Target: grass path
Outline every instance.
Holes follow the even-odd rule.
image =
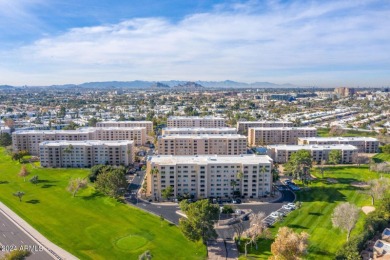
[[[74,198],[65,190],[70,178],[88,176],[88,170],[82,169],[50,169],[34,168],[26,163],[27,168],[31,171],[31,175],[27,177],[25,182],[17,174],[20,170],[21,166],[18,162],[12,161],[9,156],[5,154],[4,149],[0,149],[0,200],[54,243],[82,259],[137,259],[139,255],[145,251],[150,250],[155,259],[205,259],[206,249],[201,243],[192,243],[183,236],[177,227],[166,223],[161,228],[159,218],[133,207],[97,193],[91,187],[81,192]],[[26,193],[21,203],[12,193],[20,190]],[[40,180],[39,185],[33,185],[27,180],[34,175],[38,175]],[[139,238],[136,245],[126,246],[132,240]]]

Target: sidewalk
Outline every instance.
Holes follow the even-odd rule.
[[[68,260],[79,259],[56,245],[50,241],[41,234],[29,224],[20,217],[9,208],[0,201],[0,209],[8,219],[21,229],[23,232],[40,245],[51,255],[52,255],[54,259],[64,259]]]
[[[271,203],[278,200],[282,197],[282,195],[280,191],[275,191],[276,195],[273,197],[268,196],[267,198],[254,199],[242,199],[242,203],[241,204],[225,203],[223,204],[226,205],[259,205],[267,203]],[[148,202],[147,200],[139,198],[138,196],[139,200],[140,200],[153,205],[165,206],[180,205],[177,203],[168,201],[166,202]]]

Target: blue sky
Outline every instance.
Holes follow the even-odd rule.
[[[291,83],[306,86],[390,86],[390,0],[302,1],[253,0],[245,1],[220,1],[148,0],[138,1],[78,0],[0,0],[0,84],[23,85],[45,85],[96,81],[127,80],[233,80],[246,82],[267,81],[278,83]]]

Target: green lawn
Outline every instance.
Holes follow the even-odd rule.
[[[376,137],[378,134],[375,132],[366,132],[354,130],[348,130],[340,136],[347,137],[356,137],[360,136],[367,137]],[[318,128],[317,131],[317,135],[321,137],[327,137],[331,136],[329,134],[330,128]]]
[[[338,203],[348,201],[360,207],[367,205],[371,205],[369,196],[361,193],[361,189],[350,185],[351,182],[358,181],[364,181],[375,178],[379,178],[378,174],[370,172],[367,166],[355,167],[350,166],[346,167],[328,167],[324,175],[324,180],[318,172],[313,173],[318,179],[312,182],[308,191],[301,191],[297,193],[297,200],[303,201],[302,208],[291,213],[280,223],[270,229],[275,236],[280,226],[288,226],[299,232],[304,231],[310,234],[310,243],[308,259],[334,259],[335,254],[340,247],[346,242],[346,233],[332,227],[331,219],[331,215],[335,207]],[[270,250],[271,240],[260,242],[258,251],[252,250],[249,258],[267,259],[271,255]],[[365,214],[361,213],[356,227],[350,236],[360,233],[362,231]],[[327,183],[328,178],[336,179],[338,183]]]
[[[381,153],[377,153],[379,154],[376,154],[373,158],[376,163],[380,163],[385,161],[390,162],[390,154]]]
[[[139,255],[145,251],[150,250],[155,259],[204,259],[206,255],[206,248],[200,243],[193,243],[187,240],[176,226],[165,223],[162,228],[159,218],[150,214],[97,193],[91,187],[81,192],[74,199],[65,189],[70,178],[87,176],[89,171],[85,169],[48,169],[34,168],[30,165],[26,166],[31,172],[24,183],[23,179],[17,176],[21,166],[18,162],[12,161],[9,156],[5,154],[4,149],[0,149],[0,200],[52,241],[63,248],[81,259],[137,259]],[[31,184],[28,180],[32,175],[38,175],[41,182],[37,185]],[[21,203],[12,193],[20,190],[26,193]]]

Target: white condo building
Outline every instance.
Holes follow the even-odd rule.
[[[172,116],[167,119],[167,127],[172,128],[215,128],[226,127],[225,120],[224,118],[218,117],[206,116],[208,117],[184,116]]]
[[[277,144],[298,144],[298,137],[313,137],[317,136],[317,129],[313,127],[257,127],[253,128],[248,128],[248,142],[250,146],[266,145]]]
[[[309,137],[311,138],[305,137],[302,137],[298,138],[298,144],[302,145],[311,144],[325,145],[336,144],[349,144],[355,146],[359,149],[359,152],[366,153],[377,153],[379,148],[379,142],[376,138],[368,137]]]
[[[293,123],[288,121],[241,121],[237,122],[237,127],[238,133],[243,134],[247,134],[248,132],[248,128],[261,127],[293,127]]]
[[[270,193],[272,188],[272,159],[266,155],[250,155],[229,156],[214,155],[214,156],[205,155],[191,156],[178,156],[162,155],[149,157],[147,164],[147,195],[157,198],[161,198],[161,191],[169,186],[173,187],[173,196],[175,197],[187,194],[193,195],[197,198],[216,197],[231,197],[234,190],[239,191],[241,195],[248,196],[256,198]],[[236,183],[233,191],[232,181]],[[157,172],[151,171],[156,168]]]
[[[300,150],[306,150],[310,151],[313,160],[319,164],[323,161],[328,161],[329,157],[329,153],[333,150],[341,150],[342,156],[341,163],[346,164],[353,163],[354,159],[358,152],[358,148],[352,145],[337,144],[335,145],[271,145],[267,146],[267,154],[277,163],[286,163],[289,159],[292,154]]]
[[[162,135],[179,134],[191,135],[212,134],[237,134],[237,130],[236,128],[226,127],[222,127],[220,128],[163,128],[162,131]]]
[[[235,134],[217,135],[213,134],[211,135],[163,135],[158,137],[158,153],[161,155],[205,155],[209,154],[228,155],[234,155],[245,154],[247,149],[247,140],[246,136]]]
[[[53,141],[58,140],[75,141],[98,140],[107,141],[130,140],[135,142],[136,145],[146,144],[146,127],[134,127],[130,128],[118,127],[96,128],[91,127],[89,128],[82,128],[75,130],[25,130],[12,133],[12,143],[14,151],[27,150],[32,155],[39,156],[39,143],[46,141]]]
[[[145,127],[146,129],[146,133],[148,134],[153,131],[153,122],[151,121],[104,121],[102,122],[97,122],[96,127],[131,127],[129,128],[136,127]]]
[[[117,166],[123,165],[126,166],[134,162],[134,141],[101,141],[97,140],[91,141],[45,141],[39,144],[39,152],[41,167],[66,168],[89,168],[98,164],[105,164]]]

